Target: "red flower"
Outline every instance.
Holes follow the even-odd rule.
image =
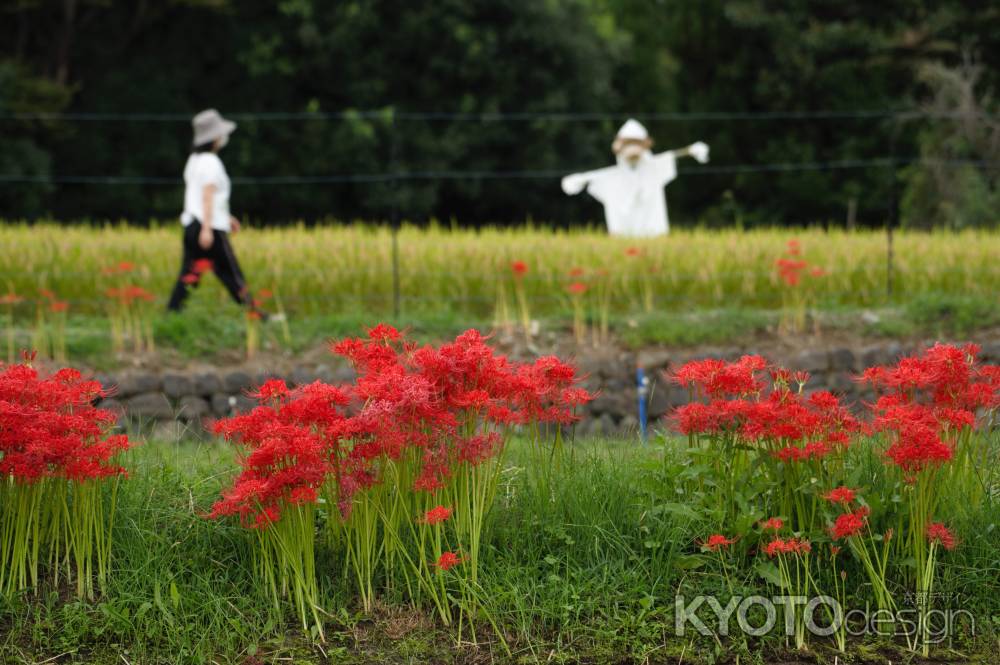
[[[861,507],[853,512],[844,514],[837,518],[831,530],[832,537],[836,540],[849,538],[858,534],[865,528],[867,518],[870,512],[866,507]]]
[[[955,537],[947,527],[943,523],[937,522],[933,522],[927,525],[926,534],[928,540],[932,543],[939,543],[947,550],[954,550],[957,544]]]
[[[855,501],[856,497],[855,490],[842,486],[832,490],[826,494],[823,498],[833,503],[849,504]]]
[[[0,296],[0,305],[12,306],[22,302],[23,298],[12,292],[8,292],[7,294]]]
[[[513,273],[516,277],[520,277],[524,275],[528,272],[528,268],[527,264],[523,261],[518,260],[511,263],[511,269]]]
[[[764,386],[756,374],[766,368],[767,362],[760,356],[746,355],[733,364],[721,360],[711,359],[689,362],[672,374],[672,379],[684,387],[699,388],[706,394],[713,397],[721,397],[727,395],[745,395],[759,392]]]
[[[784,523],[782,519],[776,517],[760,522],[760,528],[765,531],[771,531],[778,532],[784,527]]]
[[[200,281],[200,277],[198,273],[193,272],[184,274],[181,278],[181,282],[185,284],[190,285],[196,284]]]
[[[579,282],[572,282],[566,287],[568,291],[572,294],[577,295],[581,295],[585,293],[588,289],[587,283]]]
[[[66,312],[69,307],[69,302],[63,301],[53,300],[49,305],[50,311],[57,313]]]
[[[423,523],[430,525],[440,524],[450,518],[453,509],[439,505],[426,512],[422,520]]]
[[[196,259],[192,265],[192,270],[195,274],[199,275],[213,269],[213,263],[211,259]]]
[[[764,551],[767,556],[772,557],[784,554],[805,554],[811,552],[811,544],[807,541],[797,538],[792,538],[785,540],[780,538],[776,538],[764,546]]]
[[[570,277],[579,277],[583,276],[585,272],[583,268],[575,267],[570,269],[568,273]]]
[[[641,255],[642,251],[640,248],[632,246],[634,247],[628,247],[625,251],[625,255],[631,257],[635,257]]]
[[[453,552],[447,551],[440,555],[440,556],[434,564],[441,572],[446,571],[453,567],[458,565],[464,561],[464,559]]]
[[[0,477],[11,477],[19,482],[31,483],[47,477],[73,481],[101,478],[124,474],[124,469],[111,463],[114,456],[131,445],[126,436],[108,434],[117,419],[111,412],[94,408],[93,402],[106,394],[97,382],[84,379],[76,369],[63,369],[47,377],[41,377],[35,369],[27,365],[9,365],[0,370]]]
[[[736,542],[735,539],[729,539],[720,534],[712,534],[704,544],[704,547],[712,551],[717,552],[728,547]]]

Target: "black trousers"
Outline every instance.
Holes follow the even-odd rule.
[[[213,229],[213,244],[208,250],[202,249],[197,240],[202,226],[200,220],[194,220],[184,228],[183,241],[183,256],[181,270],[167,306],[169,311],[180,311],[189,294],[189,288],[197,287],[200,281],[200,274],[195,280],[194,263],[199,260],[207,259],[212,262],[212,269],[237,303],[243,305],[252,305],[252,298],[226,232]]]

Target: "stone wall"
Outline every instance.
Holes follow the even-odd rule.
[[[168,436],[180,426],[187,433],[203,431],[203,425],[213,419],[246,411],[255,405],[246,393],[269,378],[283,378],[291,385],[300,385],[317,380],[335,384],[353,381],[354,373],[348,365],[300,365],[284,375],[251,372],[240,368],[210,369],[188,372],[143,370],[96,376],[113,394],[99,405],[119,414],[123,424],[157,427]],[[650,422],[655,424],[673,408],[688,402],[688,392],[664,379],[664,371],[693,359],[711,357],[734,361],[746,353],[756,353],[753,349],[720,348],[692,350],[648,349],[636,353],[618,350],[582,354],[575,361],[586,378],[585,386],[598,394],[588,406],[577,432],[585,434],[609,434],[633,432],[638,428],[637,409],[636,367],[642,366],[650,382],[648,408]],[[916,347],[890,342],[853,350],[845,346],[763,354],[771,361],[793,370],[805,370],[811,374],[806,391],[830,390],[855,406],[872,397],[853,378],[868,366],[893,364],[899,357],[917,351]],[[983,362],[1000,363],[1000,343],[983,344]]]

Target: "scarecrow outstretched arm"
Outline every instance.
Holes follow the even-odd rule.
[[[613,170],[618,167],[607,167],[591,171],[567,175],[562,179],[561,184],[563,191],[568,195],[574,195],[579,193],[585,189],[590,182]]]
[[[703,142],[699,141],[688,146],[668,152],[673,154],[675,158],[690,156],[700,163],[706,163],[709,158],[709,146]]]

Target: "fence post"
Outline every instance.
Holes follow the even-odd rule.
[[[886,287],[887,299],[891,300],[894,289],[894,259],[893,230],[896,206],[895,193],[895,123],[893,118],[893,125],[889,131],[888,184],[888,208],[886,220],[887,261],[886,270]]]
[[[394,107],[390,130],[390,166],[392,184],[391,193],[391,210],[392,266],[393,314],[394,322],[398,324],[400,315],[400,281],[398,236],[399,232],[399,214],[398,207],[399,185],[399,172],[397,164],[397,126],[396,122],[397,112]]]

